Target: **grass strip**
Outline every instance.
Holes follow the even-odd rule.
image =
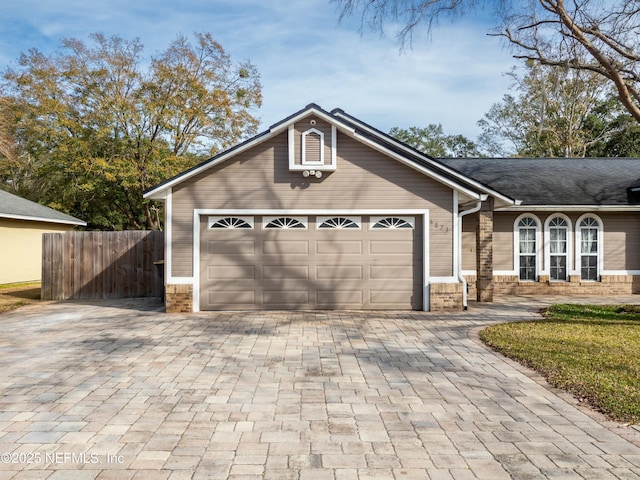
[[[546,309],[542,320],[501,324],[488,327],[480,333],[481,339],[495,350],[539,372],[552,385],[570,392],[582,401],[617,421],[640,424],[640,305],[580,305],[558,304]]]

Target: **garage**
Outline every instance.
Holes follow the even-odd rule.
[[[271,215],[200,215],[199,275],[200,279],[199,300],[200,310],[357,309],[423,309],[423,218],[419,215],[350,215],[329,213],[324,215],[285,214]]]

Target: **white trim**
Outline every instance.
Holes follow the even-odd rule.
[[[169,284],[183,284],[190,285],[194,284],[194,278],[192,277],[172,277],[170,282],[166,283]]]
[[[172,189],[168,189],[166,193],[165,202],[165,230],[164,234],[165,250],[165,274],[164,272],[165,285],[174,283],[172,275],[172,220],[173,216],[172,197]]]
[[[610,275],[614,276],[618,275],[622,276],[633,275],[640,275],[640,270],[602,270],[601,275]]]
[[[493,272],[492,272],[494,276],[516,276],[518,275],[518,271],[512,270],[493,270]],[[477,271],[475,270],[462,270],[462,274],[466,276],[477,276]]]
[[[452,251],[453,255],[452,263],[453,267],[453,274],[457,276],[462,273],[459,271],[462,260],[461,257],[462,256],[461,245],[461,233],[459,230],[461,227],[461,221],[458,216],[459,212],[459,204],[458,206],[459,196],[457,191],[453,189],[453,210],[452,219],[453,247]]]
[[[555,212],[559,211],[568,212],[601,212],[615,212],[640,211],[640,206],[636,205],[623,205],[619,206],[597,205],[521,205],[517,206],[508,206],[495,208],[495,211],[507,212],[528,211],[542,211]]]
[[[423,281],[423,311],[429,311],[430,306],[429,295],[429,287],[430,283],[429,272],[430,265],[429,258],[429,210],[412,209],[402,210],[386,210],[356,209],[344,210],[336,209],[316,210],[286,209],[282,210],[276,209],[227,209],[193,209],[193,240],[192,247],[193,275],[192,279],[193,289],[193,312],[199,312],[200,286],[200,216],[205,215],[285,215],[293,216],[298,215],[314,216],[323,215],[370,215],[408,215],[421,216],[423,221],[423,267],[422,271]]]
[[[520,280],[520,259],[519,236],[519,227],[518,225],[521,220],[528,217],[533,218],[536,223],[535,241],[536,243],[535,259],[536,263],[535,279],[533,281],[537,281],[542,271],[543,244],[542,241],[542,223],[536,214],[526,212],[515,218],[513,225],[513,271],[515,271],[519,281],[530,281],[532,280]]]
[[[11,214],[4,213],[0,213],[0,218],[4,218],[16,220],[34,221],[41,222],[59,224],[64,224],[82,226],[87,226],[86,222],[79,220],[68,220],[54,219],[43,217],[37,217],[25,215]]]
[[[337,129],[335,125],[331,123],[331,136],[332,134],[331,143],[331,167],[335,170],[337,167]]]
[[[566,215],[562,213],[554,213],[547,216],[544,223],[544,264],[541,270],[541,274],[550,276],[550,260],[551,256],[550,249],[550,223],[553,218],[562,218],[567,224],[566,228],[567,232],[566,245],[566,278],[563,280],[551,280],[549,281],[557,282],[568,281],[570,275],[575,275],[575,268],[573,258],[573,227],[571,219]]]
[[[493,273],[494,276],[519,276],[519,270],[494,270]],[[519,282],[519,277],[518,279]]]
[[[304,166],[321,167],[325,165],[324,152],[324,144],[325,140],[323,132],[315,128],[311,128],[301,133],[301,165]],[[316,134],[320,136],[320,157],[318,161],[311,161],[306,159],[306,137],[312,134]]]
[[[440,277],[430,277],[430,283],[433,284],[444,284],[444,283],[448,284],[455,283],[455,284],[460,283],[457,277],[453,276],[444,276]]]
[[[594,213],[586,213],[577,218],[575,225],[575,270],[581,277],[581,243],[582,239],[580,223],[587,218],[593,218],[597,223],[597,233],[598,237],[597,242],[597,246],[598,250],[597,255],[597,281],[600,281],[601,276],[604,269],[603,257],[604,249],[604,225],[602,219]],[[582,281],[589,281],[587,280],[581,280]]]

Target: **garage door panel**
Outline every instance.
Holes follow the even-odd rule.
[[[277,255],[294,255],[298,254],[309,255],[309,242],[306,240],[262,240],[262,253],[266,255],[274,254]]]
[[[245,305],[250,306],[255,305],[256,296],[254,290],[225,290],[218,289],[214,290],[209,290],[207,293],[208,304],[214,306],[221,306],[228,308],[234,305]]]
[[[386,255],[401,255],[412,256],[411,252],[413,251],[413,240],[373,240],[369,242],[369,250],[371,254]],[[407,252],[406,254],[398,252]]]
[[[265,280],[288,280],[292,279],[307,280],[309,279],[309,265],[264,265],[262,268],[262,278]]]
[[[233,240],[211,240],[207,241],[207,245],[206,252],[209,254],[254,255],[255,253],[255,240],[245,240],[235,239]]]
[[[352,305],[362,305],[364,302],[363,292],[361,289],[345,290],[331,290],[327,289],[325,290],[317,290],[315,300],[316,305],[326,308],[337,308]]]
[[[381,265],[373,265],[369,267],[370,277],[372,279],[384,279],[403,280],[411,280],[413,283],[414,273],[413,268],[405,265],[395,265],[383,264]]]
[[[344,240],[340,241],[336,240],[319,240],[315,242],[316,254],[321,255],[333,255],[337,253],[344,254],[362,254],[363,250],[362,240]]]
[[[255,279],[256,267],[253,265],[240,265],[232,263],[225,265],[209,265],[207,268],[206,275],[208,280],[251,280]]]
[[[408,308],[412,308],[412,301],[413,291],[410,289],[406,290],[370,290],[370,304],[375,307],[381,308],[386,305],[404,309]]]
[[[316,268],[316,279],[320,280],[333,279],[354,279],[363,280],[363,267],[360,265],[318,265]]]
[[[277,290],[272,290],[270,291],[263,291],[262,297],[264,305],[290,305],[291,307],[300,306],[305,306],[309,305],[309,290],[289,290],[285,291]]]

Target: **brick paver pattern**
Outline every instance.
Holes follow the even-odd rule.
[[[31,306],[0,316],[0,479],[311,479],[315,480],[416,479],[640,479],[640,432],[631,427],[616,428],[535,380],[530,372],[483,347],[469,335],[470,330],[493,322],[537,317],[534,301],[473,305],[469,312],[439,315],[419,312],[218,312],[172,315],[161,313],[162,306],[153,299],[88,303],[55,303]]]

